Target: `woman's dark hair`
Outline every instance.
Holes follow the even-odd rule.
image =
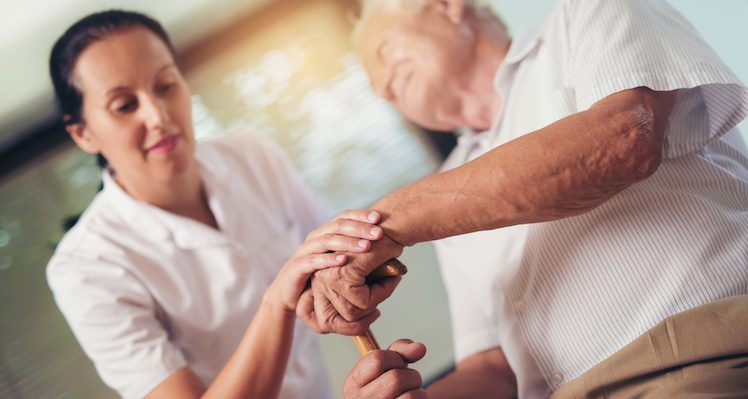
[[[68,125],[83,122],[82,111],[83,98],[81,91],[74,85],[72,73],[80,54],[90,45],[111,35],[136,27],[144,27],[159,37],[167,46],[172,55],[176,58],[173,45],[167,33],[157,21],[141,13],[119,10],[110,10],[89,15],[76,22],[59,38],[53,46],[49,62],[50,73],[58,106],[63,116],[63,124]],[[63,226],[66,231],[74,226],[81,214],[66,218],[63,222]],[[108,162],[101,154],[97,154],[97,164],[102,168],[107,167]],[[103,187],[100,183],[99,190]]]
[[[88,15],[74,24],[57,40],[52,49],[49,64],[51,79],[54,87],[57,103],[63,116],[63,121],[65,125],[73,124],[82,122],[82,94],[73,81],[72,73],[79,56],[91,44],[112,35],[133,27],[143,27],[155,34],[166,44],[173,56],[175,56],[175,51],[170,39],[160,23],[148,16],[137,12],[118,10],[109,10]]]

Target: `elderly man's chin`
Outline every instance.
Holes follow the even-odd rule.
[[[464,118],[457,114],[443,114],[435,113],[433,109],[429,110],[422,110],[417,112],[406,110],[401,108],[400,110],[408,120],[426,129],[437,131],[452,132],[465,125]]]

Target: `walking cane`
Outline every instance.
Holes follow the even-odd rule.
[[[407,267],[398,260],[393,258],[381,265],[370,274],[367,278],[367,280],[374,280],[380,278],[387,277],[400,276],[407,273]],[[379,345],[376,340],[370,328],[362,335],[352,337],[362,357],[371,351],[380,349]]]

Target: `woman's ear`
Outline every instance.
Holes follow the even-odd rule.
[[[83,122],[76,123],[71,123],[64,125],[67,132],[79,148],[88,153],[97,154],[101,152],[98,141],[91,133]]]
[[[465,5],[463,0],[431,0],[432,5],[435,6],[438,11],[442,13],[447,17],[449,21],[456,25],[462,21],[464,14]]]

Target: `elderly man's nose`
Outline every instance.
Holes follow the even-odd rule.
[[[393,101],[394,97],[387,81],[383,80],[379,80],[381,81],[375,82],[372,86],[373,90],[379,97],[383,98],[388,101]]]

